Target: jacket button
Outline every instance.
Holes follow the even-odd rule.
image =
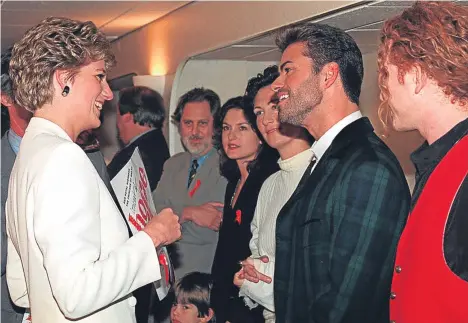
[[[392,299],[392,300],[396,298],[396,293],[395,292],[391,292],[390,295],[390,299]]]
[[[395,272],[398,274],[401,273],[402,268],[400,266],[396,266],[395,268]]]

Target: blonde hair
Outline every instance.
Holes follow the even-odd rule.
[[[103,33],[99,31],[93,22],[83,22],[66,18],[51,17],[45,19],[38,25],[28,30],[21,40],[16,43],[13,48],[9,73],[13,83],[13,92],[16,102],[21,106],[32,112],[40,108],[47,103],[51,103],[54,93],[52,82],[55,71],[64,69],[67,73],[67,80],[72,80],[78,72],[79,68],[91,62],[103,60],[107,69],[115,65],[116,61],[110,47],[110,43]]]

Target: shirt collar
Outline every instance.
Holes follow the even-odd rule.
[[[201,166],[212,153],[212,152],[216,150],[213,147],[209,152],[204,155],[197,158],[195,158],[192,155],[191,162],[191,163],[196,159],[198,164],[198,169]]]
[[[466,135],[468,135],[468,118],[459,123],[448,132],[430,145],[426,141],[415,151],[411,155],[411,159],[415,166],[416,170],[416,175],[418,176],[433,166],[438,164],[442,159],[455,144],[457,142]]]
[[[18,154],[22,138],[18,135],[11,129],[8,132],[8,140],[10,145],[12,149],[16,155]]]
[[[311,148],[315,155],[318,161],[323,155],[326,151],[331,145],[336,136],[347,126],[357,120],[363,117],[362,113],[359,111],[357,111],[352,113],[345,117],[330,128],[326,132],[322,137],[315,141]]]

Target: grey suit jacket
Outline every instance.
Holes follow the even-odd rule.
[[[8,191],[9,180],[16,156],[9,143],[7,136],[5,135],[1,140],[1,323],[14,323],[22,321],[24,310],[14,306],[10,299],[6,279],[7,244],[6,221],[5,207]]]
[[[6,281],[7,244],[6,219],[5,208],[8,192],[9,181],[11,173],[16,157],[15,153],[10,146],[7,135],[4,135],[1,140],[1,224],[1,323],[18,323],[22,322],[24,310],[16,306],[11,302]],[[107,187],[111,187],[106,165],[103,157],[100,151],[95,151],[87,153],[87,154],[97,171]]]
[[[156,189],[153,193],[153,197],[157,212],[165,208],[172,208],[179,217],[186,206],[195,206],[210,202],[223,202],[227,183],[226,179],[219,174],[219,157],[216,151],[212,153],[199,168],[189,188],[187,190],[188,175],[191,159],[191,153],[183,152],[172,157],[165,162],[162,176]],[[190,221],[182,224],[182,238],[169,248],[175,269],[176,278],[180,278],[187,273],[194,271],[210,273],[218,239],[218,233],[208,228],[199,226]]]

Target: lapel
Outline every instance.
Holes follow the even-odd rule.
[[[217,170],[219,169],[218,165],[219,161],[218,156],[216,151],[212,151],[210,155],[199,168],[188,190],[187,197],[192,200],[195,199],[197,194],[200,194],[200,191],[205,191],[205,188],[212,183],[206,182],[210,180],[210,175],[213,170]],[[188,166],[187,171],[186,178],[188,175]],[[190,197],[191,192],[192,194],[193,197]],[[190,159],[189,162],[190,165]]]
[[[283,207],[279,214],[278,218],[282,215],[306,192],[312,190],[321,179],[326,172],[329,164],[335,159],[343,157],[339,156],[345,151],[348,146],[353,143],[361,140],[374,130],[368,118],[366,117],[362,117],[345,127],[335,138],[330,146],[319,161],[315,169],[301,187],[296,188],[291,197]]]
[[[181,159],[179,166],[177,174],[173,174],[175,177],[174,183],[177,183],[177,186],[174,187],[173,192],[177,194],[181,194],[183,192],[187,192],[187,186],[189,170],[190,165],[191,161],[191,154],[187,152],[186,152],[180,157]]]

